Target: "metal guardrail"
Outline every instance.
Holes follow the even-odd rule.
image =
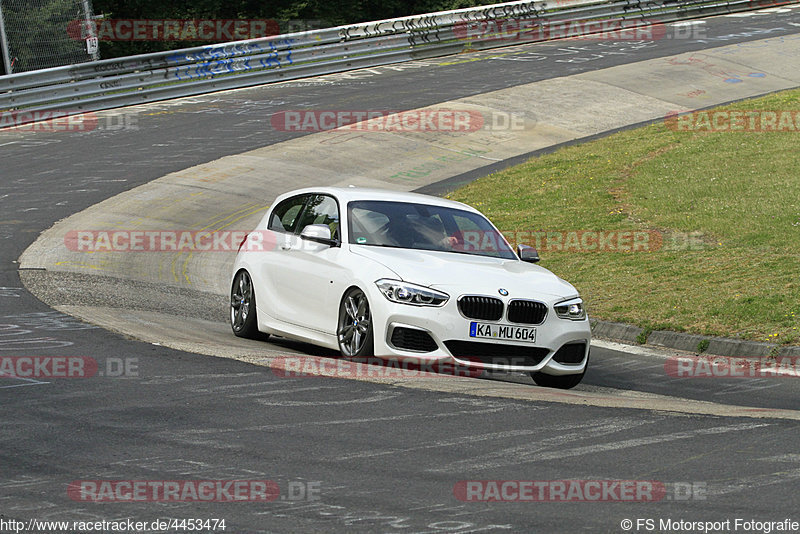
[[[533,26],[554,25],[575,29],[560,37],[588,34],[601,25],[585,24],[592,21],[625,21],[625,25],[636,24],[647,25],[798,3],[799,0],[537,0],[522,1],[275,36],[271,37],[91,62],[24,73],[0,76],[0,112],[15,112],[15,125],[47,118],[46,112],[68,115],[320,75],[407,61],[549,39],[547,32],[531,32]]]

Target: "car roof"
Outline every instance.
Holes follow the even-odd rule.
[[[276,201],[302,194],[316,193],[332,195],[344,203],[361,200],[390,201],[405,202],[440,206],[477,212],[477,210],[463,203],[423,194],[376,188],[358,187],[309,187],[291,191],[281,195]]]

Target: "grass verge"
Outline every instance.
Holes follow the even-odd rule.
[[[560,150],[476,181],[447,196],[481,209],[511,240],[539,246],[543,266],[573,283],[580,291],[593,318],[630,323],[649,329],[663,329],[787,344],[800,344],[800,151],[800,89],[729,105],[713,111],[773,111],[797,118],[795,125],[783,124],[782,131],[749,131],[746,114],[743,132],[724,129],[709,131],[699,116],[679,130],[662,122]],[[620,232],[638,232],[643,238],[634,252],[631,240],[619,240]],[[755,124],[769,130],[769,124]]]

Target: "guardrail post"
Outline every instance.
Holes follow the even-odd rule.
[[[5,67],[5,74],[12,74],[11,63],[8,50],[8,43],[5,30],[4,19],[2,11],[2,3],[0,0],[0,49],[2,49],[3,62]]]
[[[82,0],[82,6],[84,19],[88,34],[86,43],[87,51],[94,61],[96,61],[100,58],[98,50],[90,51],[88,43],[88,39],[95,39],[95,44],[97,37],[95,30],[94,21],[92,17],[93,13],[89,5],[89,0]]]

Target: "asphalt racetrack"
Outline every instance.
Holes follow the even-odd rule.
[[[270,114],[283,109],[410,109],[543,80],[720,46],[797,35],[800,17],[793,9],[707,20],[704,38],[631,43],[555,41],[197,97],[171,103],[169,112],[137,114],[135,127],[106,127],[90,132],[0,132],[0,357],[83,357],[98,364],[91,378],[0,378],[1,444],[0,520],[151,521],[162,519],[225,519],[225,532],[382,532],[427,533],[516,532],[647,532],[650,520],[729,521],[781,521],[795,514],[800,465],[796,379],[680,380],[664,376],[664,354],[603,343],[593,347],[590,370],[572,398],[526,398],[524,376],[496,376],[459,380],[457,387],[400,387],[396,384],[320,377],[287,378],[265,365],[180,351],[111,333],[53,310],[23,288],[16,260],[35,239],[57,221],[123,192],[181,169],[302,136],[265,127]],[[270,481],[278,491],[273,498],[240,502],[148,502],[86,502],[69,489],[81,481]],[[635,481],[640,492],[633,498],[616,488],[581,502],[493,502],[491,486],[477,481],[545,481],[549,484],[567,481]],[[225,324],[217,309],[175,291],[173,305],[183,314]],[[295,342],[262,343],[264,352],[334,357],[331,353]],[[114,279],[99,279],[91,299],[115,293]],[[583,402],[581,394],[605,398],[607,402]],[[651,409],[674,401],[680,408]],[[168,526],[148,532],[177,532]],[[507,500],[517,500],[511,484]]]

